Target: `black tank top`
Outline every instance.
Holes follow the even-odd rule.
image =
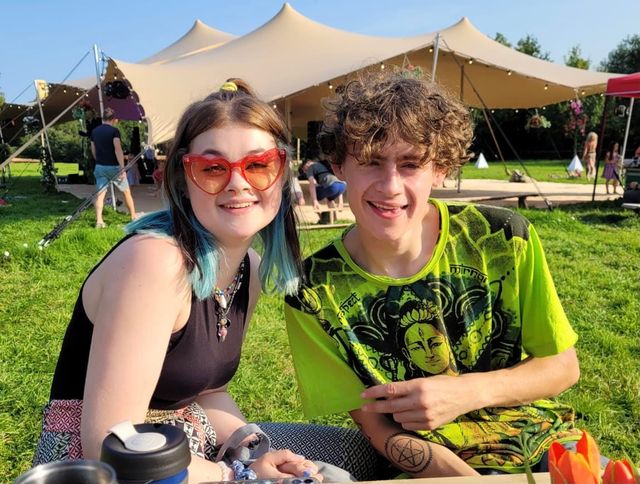
[[[198,300],[192,292],[190,313],[186,325],[180,330],[172,334],[159,379],[148,408],[170,410],[182,408],[194,401],[199,393],[205,390],[218,388],[228,383],[235,373],[239,365],[249,296],[250,262],[247,254],[244,260],[245,269],[241,279],[241,283],[229,313],[231,323],[224,343],[217,339],[217,316],[212,296],[204,301]],[[83,399],[93,326],[86,314],[82,300],[82,291],[86,283],[85,279],[74,308],[70,323],[64,337],[51,388],[50,399]],[[131,236],[119,241],[92,270],[87,279],[115,249]]]

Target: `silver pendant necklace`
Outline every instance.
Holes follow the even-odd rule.
[[[224,342],[226,338],[231,322],[228,317],[231,308],[236,294],[242,285],[242,278],[244,270],[244,258],[232,282],[224,291],[216,287],[214,290],[214,296],[217,318],[217,337],[219,342]]]

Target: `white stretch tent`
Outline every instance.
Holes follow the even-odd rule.
[[[227,77],[240,77],[249,82],[263,99],[277,104],[297,136],[306,137],[306,121],[322,119],[320,99],[331,94],[330,87],[345,82],[346,76],[362,68],[383,63],[401,65],[408,62],[430,72],[433,59],[434,33],[402,38],[387,38],[361,35],[338,30],[312,21],[285,4],[277,15],[261,27],[246,35],[227,42],[219,47],[162,64],[150,65],[134,64],[115,59],[110,62],[107,79],[124,76],[130,83],[144,111],[149,127],[150,142],[162,142],[171,138],[180,114],[190,102],[202,98],[219,87]],[[470,106],[481,107],[483,103],[492,108],[524,108],[541,106],[585,95],[603,92],[612,74],[575,69],[534,58],[502,45],[479,32],[467,19],[463,18],[460,22],[440,32],[437,80],[447,86]],[[473,91],[469,78],[483,100]]]
[[[152,55],[140,61],[141,64],[159,64],[173,61],[197,53],[216,48],[225,43],[237,37],[236,36],[213,28],[198,19],[194,23],[190,30],[172,44]]]
[[[179,116],[188,104],[217,89],[227,77],[241,77],[248,81],[263,99],[276,104],[296,136],[305,138],[307,121],[322,119],[321,99],[333,93],[330,88],[345,82],[350,74],[368,66],[387,64],[401,65],[409,63],[431,73],[436,32],[412,37],[390,38],[362,35],[338,30],[318,23],[303,16],[286,3],[275,17],[259,28],[242,37],[224,41],[229,35],[196,22],[190,31],[173,44],[143,61],[155,64],[130,63],[115,59],[110,59],[105,82],[126,78],[133,91],[128,103],[139,103],[140,108],[126,110],[134,113],[142,112],[148,123],[149,142],[157,143],[169,140],[173,135]],[[534,58],[502,45],[480,32],[464,17],[456,24],[439,32],[439,52],[436,78],[472,107],[505,108],[537,107],[604,91],[608,79],[617,75],[571,68]],[[207,44],[213,38],[215,44]]]
[[[165,63],[197,53],[214,49],[235,38],[236,36],[216,29],[197,19],[188,31],[175,41],[166,47],[140,61],[141,64],[158,64]],[[53,118],[76,100],[78,96],[96,86],[97,80],[95,76],[64,81],[64,84],[54,83],[49,84],[49,95],[43,104],[45,119],[49,120]],[[22,125],[22,117],[24,113],[39,116],[36,103],[28,104],[5,104],[0,111],[0,119],[3,129],[4,139],[9,141],[19,131]],[[67,113],[59,122],[71,120],[71,113]]]

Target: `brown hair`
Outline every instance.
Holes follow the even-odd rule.
[[[103,114],[103,118],[102,116],[103,121],[111,121],[116,118],[116,114],[114,110],[112,108],[108,107],[104,109]]]
[[[447,174],[467,161],[473,156],[468,150],[471,144],[473,133],[469,112],[462,104],[451,96],[441,87],[423,77],[418,77],[405,71],[388,69],[384,71],[370,71],[359,75],[357,79],[349,81],[343,88],[337,89],[334,98],[324,99],[325,119],[318,138],[321,150],[335,164],[342,164],[348,154],[355,156],[361,163],[365,163],[377,152],[381,150],[389,139],[401,139],[411,144],[425,149],[423,163],[433,161],[436,168]]]
[[[185,111],[179,121],[174,138],[169,147],[164,174],[164,184],[171,214],[173,229],[172,234],[179,245],[186,261],[188,272],[198,264],[196,259],[197,237],[192,222],[195,218],[190,202],[186,195],[187,189],[182,158],[188,151],[190,143],[200,134],[210,129],[235,124],[256,128],[270,133],[279,147],[286,148],[289,144],[289,136],[286,126],[277,112],[270,106],[256,97],[253,91],[246,82],[240,79],[232,78],[225,83],[222,89],[209,95],[204,99],[191,104]],[[285,181],[283,185],[281,206],[278,217],[260,232],[266,247],[271,241],[264,240],[264,234],[273,234],[274,224],[283,224],[285,241],[293,261],[301,268],[301,259],[291,192],[290,170],[284,170]],[[234,83],[238,90],[230,90],[228,83]]]

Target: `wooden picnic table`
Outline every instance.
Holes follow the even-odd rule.
[[[536,197],[541,195],[539,193],[531,192],[526,193],[514,193],[502,194],[494,196],[490,196],[476,199],[472,202],[480,203],[488,201],[500,200],[504,200],[514,198],[518,198],[518,207],[524,209],[528,208],[527,201],[526,202],[527,197]]]
[[[410,479],[399,479],[388,481],[371,481],[367,484],[527,484],[527,478],[526,474],[506,474],[504,475],[495,475],[475,477],[467,477],[428,478]],[[536,484],[550,484],[550,477],[549,473],[533,473]]]

